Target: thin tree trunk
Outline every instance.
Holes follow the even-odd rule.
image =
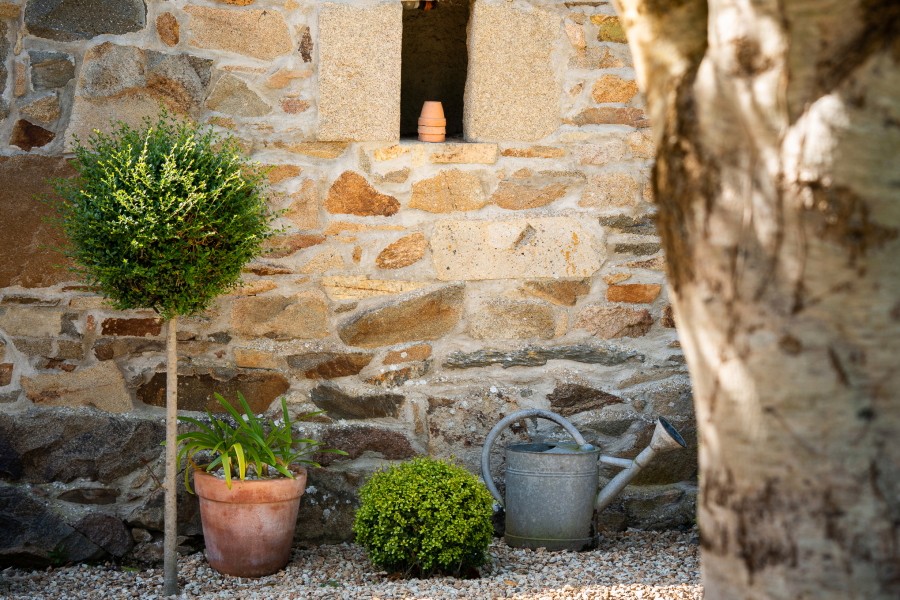
[[[177,328],[177,316],[173,316],[168,322],[166,343],[167,359],[166,400],[166,451],[165,474],[164,531],[164,595],[169,596],[179,594],[177,556],[177,457],[177,344],[176,340]]]
[[[705,597],[712,599],[900,599],[900,296],[900,4],[894,0],[618,0],[657,141],[657,158],[653,180],[677,326],[693,380],[700,444],[700,523]]]

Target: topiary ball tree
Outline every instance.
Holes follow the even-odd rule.
[[[424,456],[377,473],[360,490],[360,503],[353,527],[357,542],[365,548],[373,564],[390,572],[401,572],[408,576],[426,577],[438,574],[463,576],[487,561],[487,550],[493,534],[492,518],[493,500],[486,487],[473,475],[461,467]]]
[[[154,309],[167,323],[167,391],[165,537],[165,595],[178,593],[175,548],[176,505],[177,357],[176,340],[177,318],[201,312],[219,295],[238,285],[242,266],[260,253],[264,241],[270,234],[271,215],[263,195],[263,174],[243,157],[233,139],[219,137],[211,131],[162,113],[154,123],[149,119],[138,130],[120,122],[110,134],[95,132],[84,146],[76,140],[74,165],[77,176],[57,184],[62,225],[70,243],[68,253],[82,279],[106,296],[117,309]]]

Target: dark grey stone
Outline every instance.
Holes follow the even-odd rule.
[[[405,433],[398,430],[364,424],[352,424],[329,427],[321,438],[326,447],[347,451],[348,457],[332,453],[320,453],[315,456],[316,461],[325,466],[341,460],[356,459],[366,452],[373,452],[389,460],[397,460],[411,458],[418,454]]]
[[[215,332],[211,333],[207,336],[207,340],[216,343],[222,344],[226,344],[230,342],[232,338],[230,334],[226,332]]]
[[[49,51],[30,51],[31,75],[32,83],[35,90],[43,90],[63,87],[75,76],[75,66],[72,58],[69,54]]]
[[[656,235],[657,232],[653,218],[650,216],[634,217],[626,215],[613,215],[599,218],[600,225],[617,230],[622,232],[643,235]]]
[[[80,504],[97,505],[106,505],[115,503],[118,496],[118,490],[111,488],[85,487],[81,487],[65,491],[56,498],[59,500]]]
[[[133,546],[132,537],[122,521],[114,516],[96,513],[92,513],[79,520],[74,526],[75,530],[109,554],[117,558],[124,556]]]
[[[115,415],[94,410],[36,409],[24,413],[0,414],[0,439],[7,440],[12,451],[3,453],[6,471],[21,473],[15,478],[33,483],[70,482],[79,478],[107,483],[129,473],[145,468],[145,464],[156,459],[164,451],[160,443],[164,437],[163,419],[153,420]]]
[[[129,526],[152,531],[164,531],[164,492],[162,488],[156,488],[147,494],[141,504],[130,512],[125,520]],[[196,495],[188,493],[182,483],[181,475],[179,474],[177,489],[177,517],[179,535],[193,536],[202,534],[202,529],[199,508],[199,501]]]
[[[344,391],[334,383],[326,382],[313,389],[310,394],[310,398],[320,409],[325,410],[332,419],[362,419],[386,417],[398,417],[399,409],[405,399],[401,394],[374,394],[352,395]]]
[[[104,550],[65,522],[62,517],[20,488],[0,483],[0,565],[11,565],[29,568],[40,568],[56,564],[96,560],[104,556]]]
[[[104,34],[121,34],[142,30],[146,23],[146,7],[143,0],[28,0],[25,9],[25,24],[29,32],[36,36],[59,41],[69,41],[92,38]]]
[[[7,39],[8,27],[6,21],[0,21],[0,95],[2,95],[5,91],[8,72],[6,65],[6,61],[9,49],[9,43]],[[0,99],[0,112],[7,110],[4,102]],[[5,118],[6,114],[1,116]]]
[[[226,412],[213,395],[219,393],[232,405],[238,406],[237,393],[242,393],[253,411],[257,413],[265,412],[274,401],[289,389],[290,384],[287,378],[279,372],[271,371],[255,371],[241,372],[234,370],[216,370],[210,373],[178,374],[178,401],[180,409],[197,411]],[[157,373],[146,383],[140,386],[137,391],[137,398],[146,404],[165,407],[166,372]]]
[[[353,539],[352,527],[359,504],[358,489],[371,475],[371,471],[364,472],[352,471],[340,471],[333,469],[310,469],[306,493],[301,501],[295,535],[296,541],[306,544],[338,543]]]
[[[658,383],[654,383],[647,386],[639,392],[635,396],[645,402],[652,414],[666,417],[679,418],[686,416],[693,416],[693,396],[691,383],[688,375],[680,375]]]
[[[52,354],[52,342],[51,338],[33,338],[17,337],[12,340],[14,345],[18,351],[32,357],[50,357]]]
[[[103,361],[121,358],[127,356],[133,356],[148,353],[159,353],[161,356],[165,349],[165,344],[163,340],[158,340],[139,338],[103,338],[96,341],[93,348],[93,353],[98,360]]]
[[[563,383],[558,385],[547,398],[551,405],[551,409],[565,417],[590,410],[600,409],[610,404],[618,404],[624,401],[619,397],[604,391],[587,386]]]
[[[655,254],[659,251],[661,247],[659,243],[649,242],[644,243],[616,243],[614,247],[614,253],[619,254],[627,254],[639,256],[646,256]]]
[[[696,485],[680,484],[675,486],[665,487],[636,488],[629,493],[623,494],[622,504],[626,517],[627,526],[644,530],[657,530],[688,529],[696,523],[696,512],[697,490]]]
[[[458,351],[450,354],[443,366],[449,368],[466,368],[483,367],[498,364],[506,368],[517,366],[541,366],[554,359],[571,361],[608,366],[618,365],[632,360],[643,361],[645,356],[635,351],[611,346],[581,344],[568,346],[547,347],[529,346],[523,349],[508,351],[486,349],[468,353]]]
[[[22,476],[23,472],[23,465],[20,455],[5,436],[0,435],[0,478],[16,480]]]
[[[147,59],[147,68],[148,86],[152,88],[156,82],[173,82],[190,96],[192,103],[199,103],[206,97],[206,89],[209,84],[212,70],[212,60],[182,54],[169,54],[152,51],[148,51],[146,55]]]
[[[62,316],[61,323],[61,334],[69,336],[79,338],[80,334],[78,333],[76,324],[81,316],[76,313],[66,313]]]
[[[60,299],[45,299],[31,296],[17,295],[10,295],[4,297],[0,303],[0,305],[21,305],[51,307],[58,306],[60,303]]]

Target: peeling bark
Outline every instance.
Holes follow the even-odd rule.
[[[658,144],[653,183],[679,333],[692,375],[700,440],[702,565],[707,599],[875,599],[900,597],[900,394],[900,37],[900,5],[894,0],[710,0],[617,0]]]

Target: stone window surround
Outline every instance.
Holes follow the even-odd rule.
[[[560,17],[538,7],[488,0],[475,0],[471,10],[468,32],[469,62],[466,84],[463,124],[464,138],[466,142],[538,141],[555,132],[560,123],[559,89],[551,58],[560,30]],[[316,136],[319,141],[400,141],[400,96],[403,0],[330,0],[319,5],[318,18],[319,40],[319,108]],[[520,31],[528,31],[530,36],[517,36]]]

